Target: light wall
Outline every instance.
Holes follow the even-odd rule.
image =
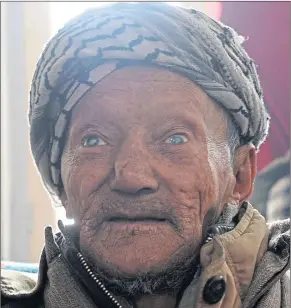
[[[1,160],[2,184],[1,207],[1,259],[26,262],[38,262],[44,242],[44,227],[51,224],[55,229],[56,220],[55,213],[52,207],[50,200],[42,185],[38,174],[32,160],[29,148],[27,110],[30,84],[37,60],[50,36],[49,3],[45,2],[3,2],[1,6],[1,87],[1,105],[2,109],[1,118]]]
[[[44,47],[51,36],[51,20],[49,2],[38,2],[34,3],[30,2],[25,2],[24,5],[26,44],[26,87],[29,89],[37,61]],[[38,261],[40,252],[44,244],[44,228],[48,225],[52,225],[55,230],[56,226],[56,212],[51,203],[50,199],[41,182],[40,177],[37,172],[34,164],[30,156],[28,160],[29,172],[28,176],[29,186],[29,199],[32,205],[33,211],[33,231],[30,237],[30,255],[29,257],[31,261]]]

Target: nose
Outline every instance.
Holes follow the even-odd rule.
[[[158,188],[159,184],[157,178],[154,173],[148,156],[143,149],[142,149],[137,145],[132,145],[127,148],[125,148],[120,152],[115,161],[114,168],[114,176],[110,186],[112,190],[128,194],[137,195],[142,195],[154,193]]]

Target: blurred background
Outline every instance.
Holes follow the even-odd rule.
[[[56,229],[57,219],[66,219],[62,209],[54,209],[48,196],[43,187],[31,157],[29,147],[27,111],[30,84],[35,67],[42,50],[52,35],[68,20],[90,7],[105,4],[100,2],[1,2],[1,9],[1,174],[2,178],[1,211],[1,260],[21,262],[38,262],[44,241],[44,227],[50,225]],[[260,174],[256,183],[256,189],[252,200],[269,221],[290,216],[290,164],[288,152],[290,145],[290,2],[234,2],[182,2],[178,4],[200,10],[231,26],[246,38],[245,47],[257,64],[265,97],[266,104],[272,119],[269,140],[263,145],[259,154],[258,167]]]

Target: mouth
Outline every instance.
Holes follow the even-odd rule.
[[[159,227],[171,227],[178,231],[178,226],[174,216],[170,213],[166,211],[161,211],[157,209],[145,210],[133,210],[129,211],[119,211],[108,213],[103,217],[102,224],[110,226],[114,228],[120,229],[125,228],[134,228],[143,229]]]
[[[173,223],[170,216],[166,213],[161,212],[156,210],[151,210],[153,211],[146,211],[148,212],[142,211],[120,212],[116,212],[108,214],[104,219],[105,222],[118,225],[121,224],[125,224],[132,225],[141,224],[145,225],[146,224],[173,224]]]
[[[113,216],[107,220],[106,225],[110,226],[114,230],[119,233],[120,232],[130,232],[130,234],[142,234],[145,232],[148,236],[148,232],[156,232],[157,228],[169,227],[170,224],[168,220],[164,218],[155,217],[147,216],[138,216],[134,217],[126,216]]]
[[[167,219],[161,218],[144,216],[136,217],[121,217],[115,216],[108,219],[109,222],[122,223],[163,223],[168,222]]]
[[[145,212],[145,211],[118,212],[111,213],[105,216],[102,224],[104,228],[110,228],[113,232],[117,232],[117,234],[121,234],[124,232],[128,233],[128,232],[136,234],[145,234],[148,236],[149,232],[158,232],[159,229],[169,228],[173,229],[177,231],[179,230],[175,222],[170,213],[154,210]]]

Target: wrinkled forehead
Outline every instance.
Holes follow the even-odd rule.
[[[76,125],[96,120],[99,120],[106,123],[117,122],[142,121],[151,123],[151,126],[156,121],[162,122],[175,117],[187,119],[191,118],[196,121],[203,121],[211,123],[216,122],[220,122],[224,114],[223,109],[213,102],[203,90],[192,81],[186,77],[167,69],[150,66],[135,66],[131,67],[125,67],[115,71],[108,75],[89,90],[81,99],[73,111],[71,124]]]

